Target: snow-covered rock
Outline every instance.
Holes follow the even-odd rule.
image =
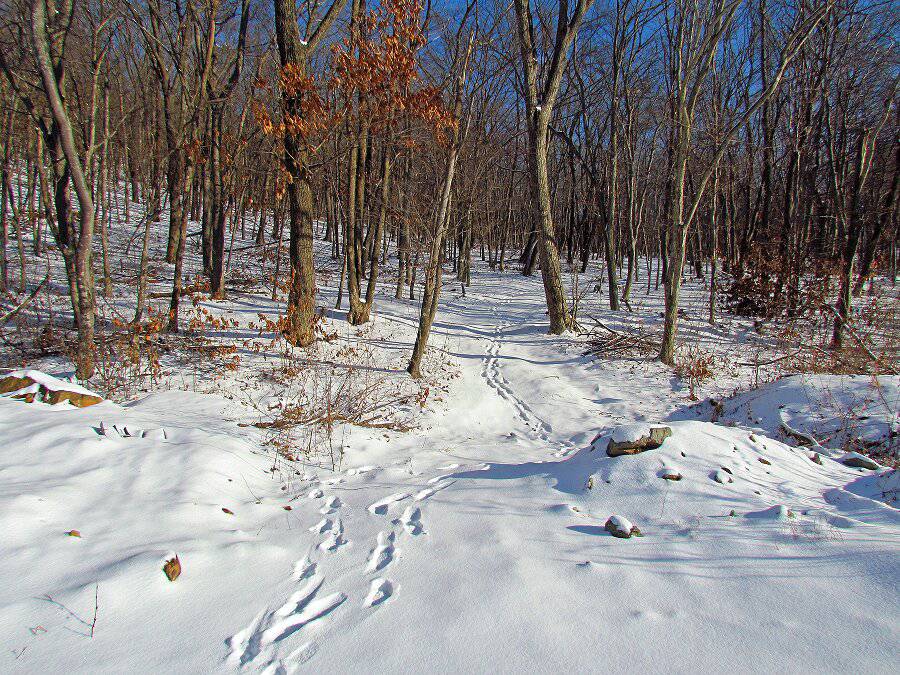
[[[794,517],[794,513],[787,507],[780,504],[756,511],[752,511],[744,514],[745,518],[759,520],[784,520]]]
[[[733,483],[734,481],[732,474],[728,472],[723,469],[719,469],[712,475],[715,481],[722,484],[726,484]]]
[[[629,521],[626,517],[618,515],[612,515],[607,520],[605,524],[604,529],[615,537],[620,538],[629,538],[633,536],[642,536],[641,531]]]
[[[15,370],[0,377],[0,394],[8,395],[12,398],[24,400],[29,403],[36,401],[54,405],[67,401],[72,405],[78,407],[87,407],[101,402],[103,398],[97,394],[73,382],[65,381],[37,370]]]
[[[667,438],[671,436],[671,428],[663,425],[631,424],[615,427],[609,434],[606,449],[607,455],[611,457],[636,454],[647,450],[659,448]]]
[[[877,470],[883,467],[869,457],[856,452],[850,452],[841,457],[841,462],[847,466],[855,468],[861,468],[871,470]]]

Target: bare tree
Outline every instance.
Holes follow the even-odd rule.
[[[579,0],[570,18],[568,0],[559,0],[555,35],[552,42],[551,54],[543,82],[539,81],[538,41],[530,0],[515,0],[516,30],[523,73],[528,139],[528,156],[535,217],[538,228],[538,242],[544,291],[550,320],[550,332],[558,335],[570,328],[571,318],[568,312],[554,227],[547,163],[550,123],[571,48],[585,15],[594,0]]]

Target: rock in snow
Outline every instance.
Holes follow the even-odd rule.
[[[680,481],[683,477],[679,469],[674,466],[670,465],[665,465],[661,473],[661,478],[672,481]]]
[[[847,466],[855,468],[862,468],[870,470],[877,470],[882,468],[877,462],[866,456],[856,452],[850,452],[841,459],[842,463]]]
[[[635,454],[660,447],[666,439],[672,435],[672,429],[667,426],[653,426],[640,424],[618,426],[610,436],[606,451],[608,456],[612,457]]]
[[[723,469],[719,469],[721,470],[716,471],[713,477],[716,482],[724,484],[733,483],[733,477],[730,472]]]
[[[0,379],[0,394],[8,394],[13,398],[24,400],[29,403],[36,401],[48,403],[54,405],[67,401],[77,407],[85,407],[102,402],[102,397],[74,383],[65,381],[36,370],[19,370],[8,373]]]
[[[613,536],[619,538],[629,538],[633,536],[642,536],[641,531],[623,516],[613,515],[606,521],[604,528]]]

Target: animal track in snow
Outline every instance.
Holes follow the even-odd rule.
[[[364,607],[373,607],[381,604],[391,597],[394,591],[394,584],[390,581],[384,578],[379,577],[372,580],[369,592],[364,601]]]
[[[321,514],[325,515],[334,513],[342,504],[341,500],[335,496],[329,496],[320,511]]]
[[[324,577],[320,574],[312,574],[302,588],[292,594],[286,603],[275,612],[275,616],[282,617],[288,616],[296,612],[300,607],[305,605],[318,591],[324,581]]]
[[[377,543],[370,556],[366,571],[369,572],[375,572],[383,569],[392,562],[394,556],[395,550],[393,543],[395,539],[395,534],[382,531],[378,534]]]
[[[410,505],[406,509],[403,514],[401,521],[408,533],[414,535],[425,533],[421,522],[421,511],[419,507]]]
[[[233,666],[242,666],[256,657],[260,650],[259,641],[259,629],[265,618],[266,612],[262,611],[254,618],[248,626],[227,640],[230,651],[227,661]]]
[[[396,493],[373,503],[367,509],[373,514],[382,515],[386,514],[390,505],[403,500],[409,497],[409,493]]]
[[[291,652],[285,658],[272,658],[265,666],[261,666],[260,675],[293,675],[301,665],[310,659],[317,652],[317,646],[311,642],[307,642]]]
[[[295,581],[308,578],[316,572],[317,565],[309,560],[309,556],[308,555],[295,563],[292,575],[292,579]]]
[[[526,425],[535,437],[543,441],[549,441],[549,435],[552,431],[552,427],[537,416],[524,400],[517,396],[509,383],[501,373],[498,358],[501,346],[500,337],[502,328],[496,327],[495,336],[491,341],[482,370],[482,375],[490,386],[495,390],[500,397],[508,401],[512,406],[515,412]]]
[[[339,518],[333,525],[328,537],[319,544],[319,550],[332,552],[341,546],[347,543],[343,536],[343,526],[342,522]]]
[[[304,626],[328,614],[346,600],[346,595],[340,591],[324,597],[308,600],[293,613],[273,622],[260,636],[260,647],[265,648],[277,641],[281,640],[295,632]]]
[[[309,532],[310,531],[317,534],[321,534],[331,529],[332,525],[332,521],[327,518],[324,518],[315,525],[309,528]]]
[[[560,458],[565,458],[578,451],[579,447],[575,444],[570,441],[563,441],[564,448],[554,453],[554,456]]]

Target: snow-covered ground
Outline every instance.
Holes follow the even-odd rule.
[[[833,448],[857,448],[884,455],[900,456],[900,379],[896,376],[844,376],[821,374],[800,374],[786,377],[739,394],[721,402],[720,409],[708,402],[694,409],[695,415],[708,412],[720,422],[759,430],[771,436],[799,439],[798,432],[814,443]],[[676,418],[691,419],[690,411],[680,411]]]
[[[404,374],[414,337],[419,303],[394,299],[389,273],[379,291],[372,324],[351,328],[333,308],[339,276],[324,244],[317,262],[325,336],[310,352],[286,350],[258,315],[274,320],[285,303],[270,299],[273,262],[252,251],[235,256],[227,301],[185,300],[182,317],[204,320],[199,334],[163,343],[158,377],[127,380],[125,389],[106,368],[87,388],[118,387],[115,399],[84,408],[0,398],[0,672],[491,672],[795,672],[816,671],[894,672],[900,647],[900,482],[896,471],[852,468],[840,463],[844,439],[896,433],[898,378],[790,378],[749,390],[758,357],[778,347],[747,320],[723,314],[715,327],[705,321],[705,285],[687,280],[680,336],[715,356],[715,376],[699,392],[722,402],[720,410],[690,401],[688,388],[670,369],[654,361],[587,357],[585,336],[548,336],[540,278],[492,271],[477,260],[466,295],[448,273],[421,384]],[[368,426],[335,424],[327,438],[281,432],[270,423],[318,397],[367,411]],[[582,322],[596,317],[615,330],[660,325],[661,298],[642,268],[628,312],[611,313],[595,291],[580,299]],[[135,230],[116,227],[111,244],[115,293],[100,300],[102,316],[129,319],[134,306]],[[635,455],[608,458],[605,446],[659,422],[673,430],[661,447]],[[28,269],[35,281],[49,268],[57,299],[52,309],[40,298],[28,312],[32,322],[66,315],[65,284],[53,253]],[[4,358],[63,377],[72,367],[63,355],[49,349]],[[200,336],[236,349],[237,369],[193,354]],[[164,307],[172,268],[154,262],[152,291]],[[603,528],[610,516],[639,528],[643,536],[619,540]],[[782,432],[784,424],[830,447],[806,448]],[[177,554],[182,574],[171,583],[161,568]],[[164,245],[164,223],[152,233],[155,261]],[[602,272],[595,262],[578,287],[590,288]],[[199,272],[198,252],[190,247],[187,270]]]
[[[450,290],[437,318],[434,343],[447,368],[446,394],[417,414],[413,431],[351,428],[340,471],[274,459],[262,429],[244,425],[259,415],[234,397],[178,391],[151,393],[123,405],[107,401],[84,409],[0,399],[0,622],[4,672],[289,672],[312,669],[334,672],[452,672],[817,671],[894,672],[900,639],[900,514],[884,494],[897,487],[896,473],[847,468],[828,456],[815,464],[812,453],[743,429],[700,422],[672,422],[673,435],[658,449],[633,456],[606,457],[604,439],[620,423],[659,422],[691,402],[669,370],[650,362],[601,362],[585,356],[579,338],[546,336],[540,279],[481,271],[464,298]],[[344,338],[371,344],[398,379],[412,340],[415,304],[380,298],[374,329],[342,329]],[[614,539],[602,527],[611,514],[624,517],[642,530],[642,538]],[[161,567],[175,553],[183,566],[180,578],[169,583]],[[247,297],[235,293],[224,311],[239,312]],[[660,478],[668,469],[680,473],[680,482]]]

